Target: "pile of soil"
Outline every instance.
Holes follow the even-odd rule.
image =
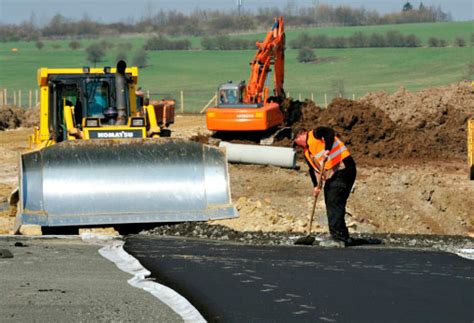
[[[474,90],[470,82],[459,82],[444,87],[430,88],[414,93],[412,93],[403,88],[392,94],[384,92],[372,93],[367,94],[359,100],[362,103],[375,106],[388,114],[391,120],[397,123],[401,123],[406,127],[411,129],[430,128],[436,127],[443,123],[451,115],[458,113],[470,117],[474,116]]]
[[[15,129],[19,127],[31,127],[39,125],[39,108],[26,109],[10,106],[0,106],[0,130]]]
[[[19,119],[18,115],[15,110],[9,107],[4,107],[0,108],[0,130],[10,129],[14,129],[20,126],[21,122],[20,117]]]
[[[310,129],[320,126],[331,126],[341,138],[349,147],[356,158],[382,159],[427,158],[465,158],[466,152],[466,124],[468,119],[474,116],[474,97],[470,84],[464,82],[443,88],[428,89],[417,93],[412,93],[402,90],[390,95],[384,93],[370,94],[357,101],[340,98],[334,99],[326,110],[309,101],[302,102],[296,101],[285,101],[283,107],[288,115],[294,118],[290,121],[292,129],[303,128]],[[290,141],[276,143],[280,146],[291,146]]]
[[[387,144],[395,140],[397,128],[394,122],[390,120],[384,112],[370,105],[365,105],[358,102],[341,98],[336,98],[331,103],[327,109],[322,109],[310,101],[305,101],[301,107],[301,118],[291,126],[295,129],[299,128],[312,129],[319,126],[325,126],[333,128],[337,134],[351,149],[352,153],[358,157],[362,156],[379,157],[383,157],[393,154],[396,144]]]
[[[193,141],[204,144],[209,144],[209,135],[198,134],[196,135],[195,135],[190,138],[188,138],[192,141]]]

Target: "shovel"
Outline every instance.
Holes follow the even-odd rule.
[[[296,245],[312,245],[315,240],[315,236],[311,236],[312,225],[315,211],[318,197],[318,195],[317,194],[314,198],[313,206],[310,218],[308,234],[307,236],[299,238],[293,243]],[[318,177],[318,183],[317,185],[321,190],[322,186],[322,171],[321,173]],[[323,172],[324,170],[325,163],[324,161],[321,168]]]

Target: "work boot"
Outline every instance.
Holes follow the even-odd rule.
[[[343,241],[334,239],[335,238],[330,237],[330,238],[323,240],[319,242],[319,246],[327,248],[343,248],[345,247],[345,243]]]
[[[349,238],[345,240],[345,246],[348,247],[352,246],[371,245],[379,245],[383,242],[379,239],[371,238],[363,239],[365,238]]]

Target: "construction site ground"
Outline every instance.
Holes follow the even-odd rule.
[[[367,233],[440,234],[474,236],[474,182],[468,180],[466,162],[463,158],[445,159],[408,159],[358,162],[358,173],[354,191],[349,199],[346,220],[351,231]],[[284,169],[271,166],[249,165],[229,165],[232,196],[241,216],[236,219],[214,222],[241,231],[268,231],[301,232],[305,230],[312,203],[311,192],[312,188],[306,164],[301,160],[297,163],[302,167],[298,170]],[[13,218],[9,216],[7,206],[8,196],[17,184],[19,154],[28,147],[28,137],[32,132],[32,128],[21,128],[0,132],[0,234],[10,233],[13,223]],[[206,134],[205,121],[204,116],[177,116],[173,137],[189,137],[199,134]],[[327,232],[327,222],[324,209],[324,198],[319,198],[316,211],[315,232]]]
[[[444,87],[427,89],[413,94],[402,88],[394,93],[370,93],[356,101],[336,98],[325,110],[310,100],[302,102],[287,100],[284,105],[288,117],[294,120],[292,127],[303,127],[332,126],[346,144],[356,160],[358,172],[356,182],[347,206],[347,222],[351,232],[370,233],[425,234],[474,236],[474,181],[468,180],[466,120],[474,117],[474,92],[470,82],[459,82]],[[272,166],[233,164],[229,165],[232,195],[233,200],[240,214],[240,218],[212,222],[239,231],[250,231],[303,232],[306,228],[312,204],[312,186],[302,154],[298,150],[298,170],[280,168]],[[13,221],[7,210],[7,197],[18,183],[18,165],[20,153],[28,149],[28,136],[32,133],[38,110],[26,111],[5,107],[0,110],[0,138],[0,234],[10,232]],[[172,137],[189,138],[206,143],[215,144],[208,139],[211,134],[206,128],[204,115],[177,115],[172,128]],[[320,198],[317,205],[314,232],[327,232],[324,198]],[[283,140],[275,145],[291,146],[291,141]]]

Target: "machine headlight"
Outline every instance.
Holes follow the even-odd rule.
[[[145,122],[144,118],[132,118],[131,125],[133,127],[143,127],[145,126]]]
[[[217,115],[213,112],[208,112],[207,115],[207,117],[212,118],[213,118]]]
[[[99,125],[99,119],[93,119],[95,118],[88,119],[90,118],[86,119],[86,127],[99,127],[100,123]]]
[[[255,117],[260,119],[264,117],[264,112],[256,112],[255,115]]]

